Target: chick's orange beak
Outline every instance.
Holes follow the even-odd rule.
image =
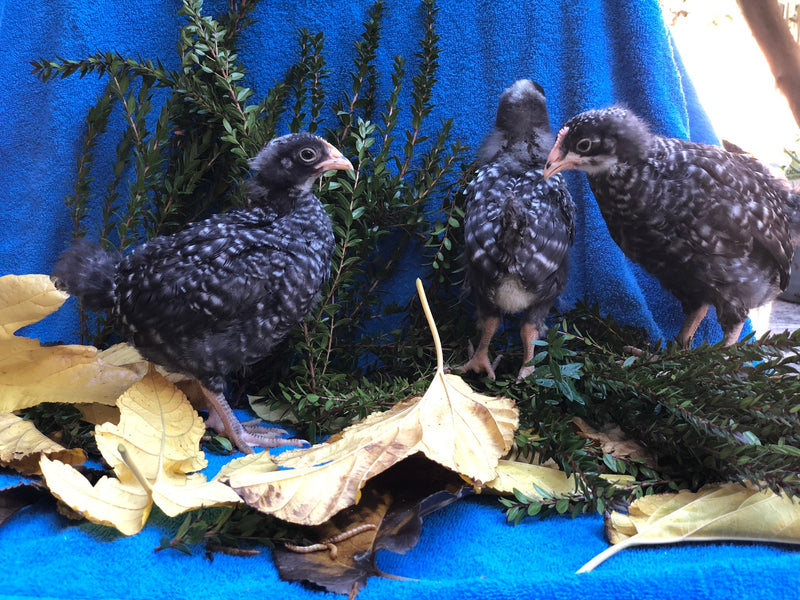
[[[352,163],[336,148],[327,142],[325,141],[325,145],[328,151],[329,156],[319,164],[319,171],[323,172],[331,170],[354,170]]]
[[[575,164],[575,160],[570,160],[569,154],[565,155],[561,147],[564,137],[568,131],[568,127],[563,127],[558,134],[555,143],[548,156],[546,165],[543,171],[543,177],[548,178],[564,170],[572,168]]]

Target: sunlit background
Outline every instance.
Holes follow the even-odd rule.
[[[777,89],[767,62],[740,12],[735,0],[661,0],[665,18],[700,98],[720,138],[730,140],[771,166],[783,166],[789,161],[784,149],[800,150],[800,130],[794,120],[785,99]],[[788,13],[794,16],[793,4]]]

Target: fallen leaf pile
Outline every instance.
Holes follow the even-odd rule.
[[[45,402],[78,403],[88,411],[107,412],[112,409],[119,395],[144,376],[148,365],[140,359],[129,364],[109,362],[103,359],[104,353],[91,346],[73,345],[42,346],[37,340],[14,335],[20,328],[40,320],[58,309],[69,296],[55,288],[46,275],[0,276],[0,466],[7,466],[27,475],[40,474],[39,458],[42,453],[69,464],[81,464],[86,456],[80,449],[66,449],[43,435],[30,423],[12,413]]]
[[[367,481],[407,458],[419,453],[478,485],[497,479],[499,460],[511,447],[519,416],[512,400],[475,393],[461,378],[444,372],[440,341],[420,283],[418,287],[437,347],[437,368],[427,393],[398,402],[391,410],[370,416],[340,433],[333,441],[273,457],[266,452],[232,461],[210,482],[198,473],[206,464],[198,444],[205,427],[183,394],[128,346],[121,345],[99,353],[94,347],[73,345],[41,346],[38,341],[13,335],[20,327],[37,321],[59,308],[68,296],[55,289],[47,276],[0,277],[0,346],[3,350],[0,374],[0,389],[5,390],[0,418],[0,463],[33,474],[41,471],[51,492],[78,513],[93,521],[110,525],[127,535],[141,530],[154,503],[170,516],[202,506],[245,502],[263,511],[298,524],[322,524],[342,510],[356,504]],[[86,419],[97,423],[95,434],[98,448],[114,473],[93,484],[72,466],[84,461],[83,452],[64,449],[38,432],[32,424],[11,413],[47,400],[79,403]]]
[[[518,420],[518,411],[512,400],[501,397],[492,398],[475,392],[458,376],[445,373],[439,337],[419,280],[417,286],[437,349],[437,369],[432,383],[424,395],[403,400],[386,412],[373,414],[342,431],[334,441],[274,456],[263,453],[234,460],[221,470],[219,477],[237,491],[246,502],[259,510],[297,524],[314,525],[322,523],[341,510],[356,503],[361,489],[368,480],[415,453],[421,453],[430,459],[476,482],[482,483],[496,479],[498,461],[511,447]]]
[[[15,333],[58,309],[68,297],[42,275],[0,277],[0,465],[31,476],[42,475],[47,488],[37,482],[0,490],[0,524],[48,490],[79,515],[131,535],[142,529],[154,504],[170,517],[202,507],[245,504],[295,524],[310,526],[319,543],[276,551],[276,563],[283,577],[308,580],[340,593],[356,593],[377,570],[374,557],[380,548],[404,553],[417,542],[422,517],[474,490],[510,494],[521,492],[530,498],[567,497],[577,489],[574,477],[550,466],[506,460],[518,423],[518,410],[511,399],[477,394],[458,376],[445,373],[440,340],[420,281],[416,283],[436,347],[436,370],[425,394],[400,400],[388,411],[372,414],[326,442],[275,456],[265,452],[230,461],[210,482],[200,473],[207,463],[199,445],[205,425],[181,389],[135,351],[123,344],[102,352],[87,345],[45,345]],[[620,550],[637,545],[726,540],[800,543],[800,502],[746,485],[718,484],[693,492],[647,496],[634,502],[627,513],[610,513],[605,527],[612,546],[584,566],[580,572],[589,571]],[[95,424],[96,444],[111,472],[91,481],[73,466],[85,462],[84,451],[64,448],[39,432],[32,423],[12,413],[46,401],[77,404],[86,420]],[[599,431],[577,419],[577,428],[610,456],[649,460],[646,450],[611,425]],[[627,475],[603,476],[625,484]]]
[[[41,469],[50,491],[70,508],[94,522],[112,526],[128,536],[137,533],[143,528],[154,502],[167,516],[176,516],[186,511],[204,507],[230,505],[242,502],[235,492],[217,480],[207,481],[204,475],[197,473],[208,464],[198,446],[206,427],[183,394],[172,383],[152,369],[144,378],[135,384],[119,398],[120,420],[118,425],[107,423],[96,427],[97,447],[117,477],[102,477],[94,486],[76,469],[57,460],[41,457]]]

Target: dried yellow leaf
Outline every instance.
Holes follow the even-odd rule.
[[[412,454],[421,452],[431,459],[473,480],[486,481],[495,479],[498,459],[510,449],[518,421],[518,412],[513,402],[505,398],[493,398],[476,393],[457,376],[444,374],[440,340],[419,280],[417,284],[437,350],[437,369],[433,382],[424,395],[403,400],[386,412],[373,414],[344,430],[333,441],[272,457],[264,453],[232,461],[217,476],[235,489],[248,505],[291,522],[309,525],[322,523],[344,508],[355,504],[366,481]]]
[[[491,481],[497,476],[496,469],[499,458],[508,452],[513,442],[513,435],[518,423],[518,410],[511,399],[500,397],[494,398],[476,393],[458,376],[444,373],[441,369],[436,372],[433,382],[419,403],[418,420],[423,433],[419,445],[420,450],[429,458],[477,482]]]
[[[588,572],[621,550],[637,545],[708,541],[753,541],[800,544],[800,501],[786,496],[779,496],[769,490],[759,490],[751,484],[724,483],[705,486],[697,492],[684,490],[676,494],[665,494],[646,496],[632,503],[627,514],[614,512],[607,518],[606,527],[607,535],[613,545],[584,565],[578,572]]]
[[[56,289],[47,275],[7,275],[0,277],[0,339],[9,339],[19,329],[27,325],[37,322],[57,310],[70,297],[66,293]]]
[[[565,496],[576,491],[575,479],[558,469],[540,465],[515,461],[501,460],[497,467],[497,478],[485,484],[485,488],[501,494],[512,494],[516,488],[530,498],[544,499],[539,490],[543,490],[554,496]]]
[[[131,369],[109,365],[98,359],[96,349],[90,346],[70,345],[43,347],[35,340],[24,338],[14,338],[10,340],[0,340],[0,412],[10,412],[37,405],[42,402],[83,403],[89,402],[113,405],[115,398],[142,377]]]
[[[218,478],[234,488],[245,502],[261,511],[294,523],[314,525],[324,522],[340,510],[357,503],[359,492],[368,479],[382,472],[416,451],[422,433],[415,414],[417,401],[407,399],[384,413],[375,414],[343,431],[334,442],[319,444],[309,448],[284,453],[276,457],[263,453],[232,461],[220,471]]]
[[[48,277],[43,275],[8,276],[0,277],[0,412],[11,412],[43,402],[93,402],[112,404],[118,395],[143,376],[144,370],[140,368],[118,367],[99,359],[97,349],[91,346],[67,345],[42,347],[37,340],[12,335],[21,327],[36,322],[58,309],[68,296],[56,289]]]
[[[128,468],[117,450],[120,444],[124,446],[146,479],[154,481],[160,472],[183,474],[192,473],[206,468],[207,464],[199,445],[206,428],[201,418],[188,402],[182,392],[153,369],[148,375],[121,395],[116,403],[120,411],[119,424],[105,423],[96,427],[95,434],[98,448],[110,466],[119,474]]]
[[[174,373],[160,366],[146,360],[134,346],[128,343],[123,342],[114,345],[97,353],[98,358],[108,364],[127,368],[140,373],[142,377],[146,374],[149,369],[154,367],[158,373],[164,376],[173,383],[193,379],[189,376],[181,373]]]
[[[174,476],[170,477],[162,474],[154,484],[152,488],[153,502],[168,516],[177,516],[185,512],[205,507],[228,506],[241,503],[241,498],[228,486],[215,479],[208,481],[204,475],[197,474],[181,477]]]
[[[93,487],[84,476],[72,467],[59,461],[52,461],[43,455],[40,465],[46,482],[51,492],[69,507],[92,522],[113,527],[125,535],[133,535],[143,528],[152,507],[152,498],[149,492],[135,481],[124,483],[117,479],[103,476]]]
[[[568,476],[553,463],[546,465],[510,460],[500,460],[496,468],[497,478],[479,487],[479,491],[488,490],[499,494],[512,495],[516,489],[530,498],[540,500],[544,499],[541,490],[554,497],[565,497],[577,491],[577,485],[574,476]],[[616,485],[628,485],[635,480],[633,476],[613,474],[603,474],[599,476]]]
[[[114,345],[98,353],[98,357],[110,364],[117,366],[129,366],[143,364],[146,373],[147,369],[147,362],[135,347],[127,343],[123,342]]]
[[[230,505],[242,502],[235,492],[218,481],[207,481],[202,474],[193,473],[207,464],[198,443],[205,430],[202,421],[181,392],[168,380],[152,369],[120,397],[117,403],[120,413],[119,424],[105,423],[96,427],[97,445],[107,463],[113,468],[117,479],[104,477],[94,487],[77,471],[59,462],[42,459],[42,470],[47,485],[54,494],[71,508],[91,521],[112,526],[128,536],[136,533],[143,527],[154,501],[168,516],[174,516],[188,510],[211,506]]]
[[[29,475],[40,475],[39,463],[40,455],[44,454],[70,464],[81,464],[87,459],[82,449],[67,449],[55,442],[38,431],[32,422],[9,413],[0,413],[0,466],[9,466],[22,473]]]

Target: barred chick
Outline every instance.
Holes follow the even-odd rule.
[[[495,379],[494,367],[489,358],[489,345],[505,313],[521,313],[521,335],[523,346],[523,364],[517,377],[520,381],[532,373],[533,343],[543,333],[545,317],[566,284],[568,267],[568,252],[574,237],[574,206],[565,183],[559,178],[545,179],[542,174],[547,152],[553,141],[543,89],[537,83],[520,79],[505,90],[500,99],[494,128],[485,139],[479,157],[480,166],[474,180],[468,185],[465,220],[466,260],[466,282],[476,305],[481,337],[473,356],[459,369],[484,373]]]
[[[687,317],[677,337],[679,344],[688,347],[710,304],[714,306],[727,346],[737,341],[749,310],[773,300],[788,284],[794,244],[800,241],[800,197],[769,173],[766,167],[746,154],[654,134],[643,120],[625,108],[613,107],[585,112],[570,119],[560,131],[548,159],[545,175],[551,177],[569,168],[584,171],[612,238],[625,254],[657,278],[680,302]]]
[[[86,242],[78,242],[61,255],[51,276],[59,288],[84,299],[84,306],[93,310],[109,309],[144,357],[169,369],[198,378],[217,423],[241,451],[251,454],[253,446],[271,447],[297,441],[277,438],[275,433],[244,429],[224,399],[224,376],[269,355],[280,341],[309,313],[318,299],[321,286],[329,275],[334,239],[330,218],[310,189],[314,180],[330,169],[352,169],[352,164],[327,142],[310,134],[293,134],[274,139],[251,161],[252,176],[249,182],[250,208],[228,212],[191,225],[175,235],[155,237],[123,258]]]

